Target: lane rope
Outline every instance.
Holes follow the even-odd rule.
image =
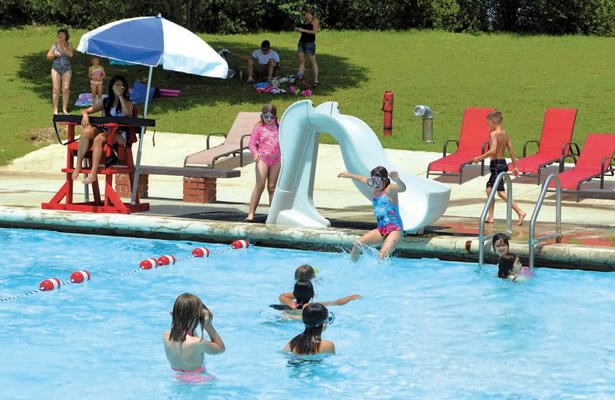
[[[116,280],[143,270],[150,270],[166,266],[174,265],[180,262],[196,258],[207,258],[212,255],[219,255],[234,250],[247,249],[250,245],[247,239],[240,239],[232,242],[228,248],[212,251],[205,247],[198,247],[193,249],[190,255],[184,257],[178,258],[173,255],[163,255],[156,258],[154,257],[142,260],[138,268],[122,273],[105,277],[111,280]],[[86,270],[72,272],[68,280],[62,281],[56,277],[49,278],[44,280],[39,283],[38,289],[16,295],[0,298],[0,302],[6,302],[15,300],[29,296],[37,293],[58,290],[63,286],[68,286],[72,284],[80,284],[91,280],[92,274]]]

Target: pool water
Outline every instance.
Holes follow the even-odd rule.
[[[615,399],[615,274],[540,268],[531,282],[515,283],[496,278],[495,265],[478,268],[476,264],[447,262],[431,259],[395,259],[383,264],[370,254],[354,265],[345,253],[325,253],[253,247],[214,254],[207,259],[189,258],[167,267],[133,272],[144,258],[169,254],[184,259],[195,246],[204,246],[215,252],[227,249],[228,245],[150,240],[0,228],[0,300],[34,291],[42,280],[55,276],[66,282],[73,271],[85,269],[91,272],[92,280],[82,285],[72,284],[52,292],[38,292],[0,303],[0,399],[277,399],[290,398],[313,399]],[[317,300],[328,301],[358,292],[364,298],[340,307],[330,307],[337,319],[322,335],[336,344],[337,355],[302,363],[280,352],[284,345],[303,330],[302,323],[283,320],[279,312],[269,308],[281,292],[292,291],[294,269],[305,262],[317,266],[321,272],[315,282]],[[170,311],[177,295],[188,291],[201,297],[214,313],[214,324],[227,346],[225,354],[205,357],[209,379],[200,384],[185,384],[169,367],[162,345],[162,332],[170,328]]]

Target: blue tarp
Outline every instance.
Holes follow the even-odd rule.
[[[147,86],[139,81],[135,81],[133,86],[133,90],[131,95],[131,99],[133,103],[144,103],[146,96]],[[156,88],[154,86],[150,87],[149,100],[150,104],[153,99]]]

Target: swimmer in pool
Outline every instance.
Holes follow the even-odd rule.
[[[306,355],[317,354],[335,354],[335,347],[334,343],[321,337],[322,333],[326,328],[326,326],[332,322],[327,308],[322,303],[312,303],[307,305],[302,311],[302,317],[305,327],[304,332],[294,337],[283,349],[284,352],[290,352],[294,354]]]
[[[316,276],[316,271],[312,266],[308,264],[304,264],[296,268],[294,276],[295,277],[295,281],[304,280],[312,281]],[[294,293],[290,292],[285,292],[280,295],[279,299],[282,304],[288,304],[295,301]]]
[[[213,314],[197,296],[185,292],[176,299],[173,309],[171,330],[164,332],[163,339],[166,356],[173,370],[178,372],[197,373],[205,373],[204,354],[219,354],[225,352],[225,344],[213,326]],[[195,332],[199,325],[201,329],[200,337]],[[210,340],[205,339],[202,334],[206,331]]]
[[[521,281],[533,277],[533,274],[528,267],[523,267],[519,258],[516,254],[512,253],[506,253],[500,257],[498,264],[498,277],[504,279],[515,281]]]
[[[291,319],[297,319],[301,318],[303,308],[307,307],[311,302],[314,296],[314,291],[312,283],[307,280],[300,280],[295,283],[293,294],[294,299],[283,298],[285,299],[280,298],[282,305],[272,305],[272,307],[280,310],[284,310]],[[336,305],[344,305],[353,300],[359,299],[363,298],[360,295],[354,294],[337,300],[324,302],[321,301],[315,302],[327,306]]]

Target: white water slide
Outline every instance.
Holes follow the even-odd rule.
[[[405,232],[413,234],[422,234],[425,227],[439,219],[447,209],[450,196],[450,187],[439,182],[407,174],[400,171],[388,160],[380,142],[371,128],[357,117],[339,114],[338,102],[326,102],[315,108],[309,99],[293,103],[282,116],[280,126],[280,143],[282,155],[282,166],[276,189],[267,219],[267,224],[274,224],[318,228],[330,227],[330,222],[316,210],[313,200],[313,193],[319,138],[320,132],[331,134],[339,143],[346,168],[350,173],[368,176],[373,168],[379,165],[386,167],[388,171],[396,170],[407,186],[407,190],[399,195],[399,206]],[[353,180],[360,192],[371,201],[373,192],[369,186]]]

